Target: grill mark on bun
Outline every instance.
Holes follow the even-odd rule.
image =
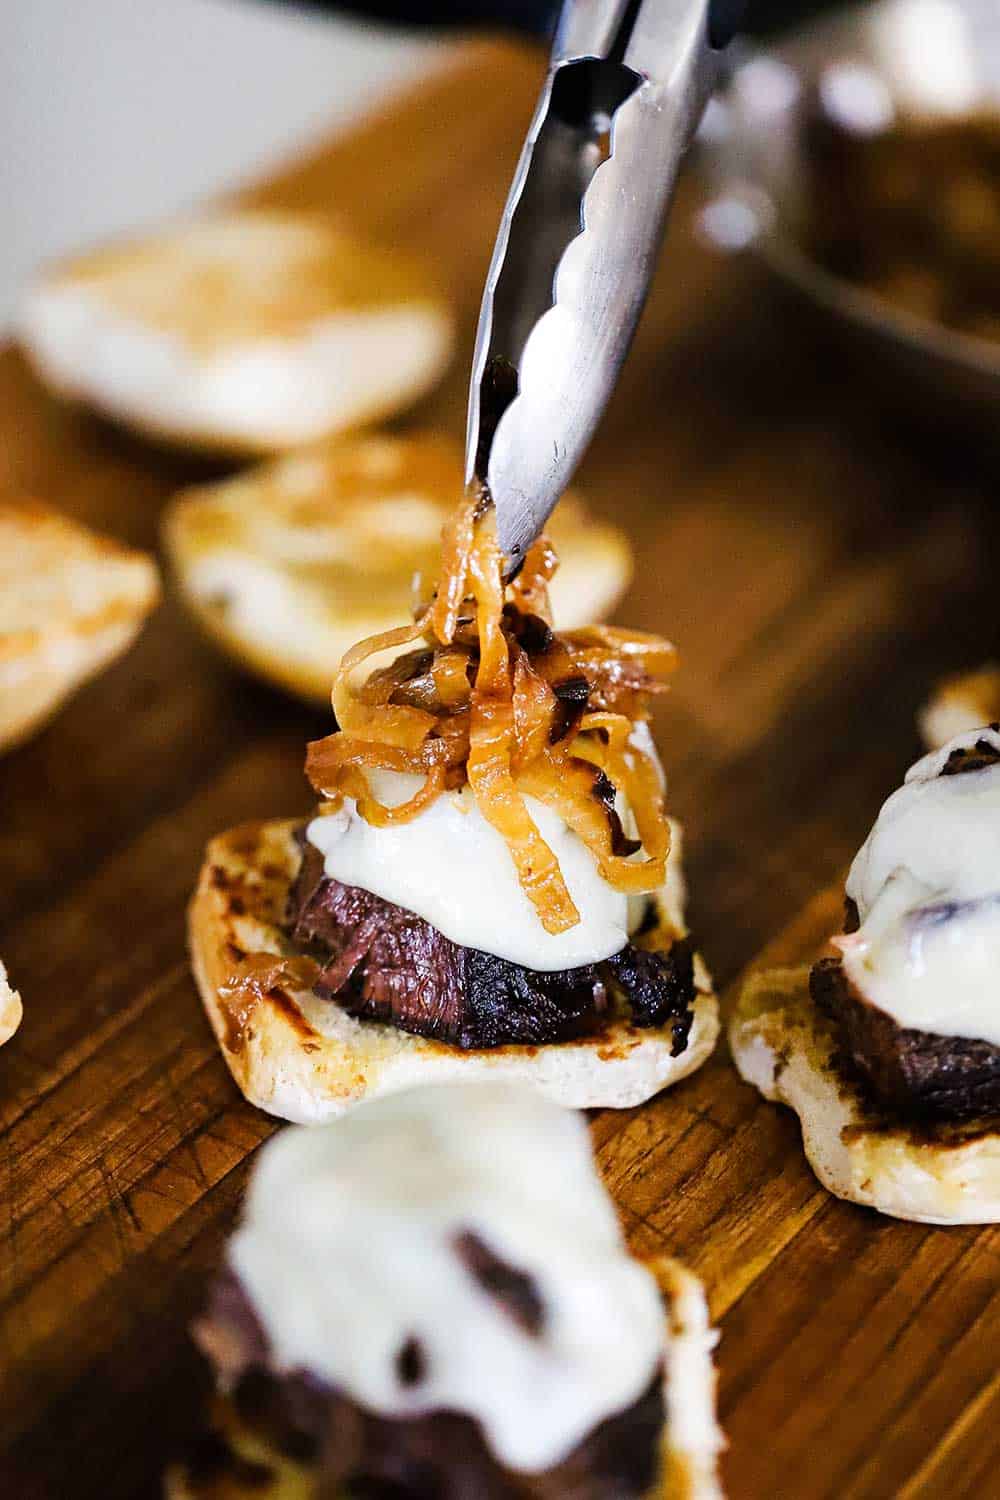
[[[319,1036],[305,1017],[287,987],[311,990],[318,972],[317,963],[306,955],[283,956],[263,953],[247,955],[230,945],[235,962],[234,972],[218,990],[218,1003],[225,1030],[224,1042],[228,1051],[236,1053],[245,1048],[256,1010],[265,1000],[287,1020],[304,1047],[316,1044]]]

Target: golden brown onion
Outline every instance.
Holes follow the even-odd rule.
[[[556,859],[542,837],[524,800],[529,794],[555,810],[589,847],[604,878],[621,892],[646,891],[662,883],[670,838],[657,766],[631,739],[635,719],[645,718],[648,695],[661,691],[677,660],[673,647],[658,637],[602,625],[555,636],[549,623],[548,586],[558,561],[545,538],[531,546],[517,580],[505,586],[494,512],[480,497],[469,497],[445,528],[441,576],[434,599],[413,624],[362,642],[343,658],[332,694],[338,731],[308,746],[307,773],[318,792],[336,802],[352,797],[363,819],[379,827],[413,819],[445,789],[469,783],[482,814],[507,842],[520,880],[547,931],[560,933],[580,920]],[[367,773],[377,769],[414,773],[423,778],[417,793],[400,807],[388,808],[374,796]],[[635,819],[643,855],[629,857],[615,840],[620,827],[609,803],[616,791],[624,796]],[[371,656],[413,646],[358,686],[358,671]]]

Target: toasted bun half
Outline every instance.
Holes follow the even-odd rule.
[[[23,1009],[20,994],[10,986],[4,966],[0,961],[0,1045],[9,1040],[17,1030],[22,1020]]]
[[[725,1442],[715,1416],[716,1375],[712,1355],[718,1337],[711,1327],[702,1282],[691,1272],[670,1257],[656,1257],[646,1263],[660,1286],[666,1322],[664,1388],[666,1409],[660,1475],[646,1500],[722,1500],[716,1465]],[[200,1460],[169,1469],[165,1486],[166,1500],[315,1500],[315,1471],[280,1454],[242,1421],[226,1399],[219,1396],[213,1404],[210,1429],[202,1443]]]
[[[837,1040],[832,1027],[813,1004],[809,992],[809,966],[757,972],[745,984],[729,1029],[732,1054],[741,1076],[768,1099],[789,1105],[799,1117],[806,1157],[822,1184],[837,1196],[899,1218],[944,1225],[1000,1222],[1000,1117],[952,1124],[908,1125],[877,1113],[837,1063]]]
[[[158,576],[152,558],[94,533],[39,502],[0,499],[0,750],[25,738],[48,718],[73,690],[119,655],[132,641],[159,596]]]
[[[1000,720],[1000,665],[988,664],[975,671],[951,677],[939,683],[931,697],[918,716],[920,732],[929,749],[939,749],[961,734]]]
[[[702,964],[698,966],[699,988],[688,1045],[678,1057],[672,1057],[670,1028],[641,1030],[620,1021],[609,1024],[598,1036],[538,1047],[508,1046],[487,1050],[464,1050],[403,1032],[389,1025],[350,1017],[337,1003],[318,999],[309,991],[273,990],[254,1002],[225,995],[226,985],[244,954],[293,952],[280,923],[301,856],[293,836],[296,823],[279,821],[243,825],[212,840],[189,910],[189,937],[192,966],[205,1007],[233,1077],[248,1100],[270,1113],[297,1123],[322,1123],[363,1100],[418,1084],[479,1078],[530,1083],[555,1102],[568,1107],[633,1107],[695,1070],[712,1051],[718,1034],[718,1007]],[[678,929],[669,914],[673,893],[668,882],[659,901],[669,943]]]
[[[388,415],[413,401],[438,380],[452,347],[452,317],[422,267],[403,255],[366,244],[321,215],[234,210],[199,219],[71,259],[50,269],[26,295],[17,323],[20,340],[41,377],[58,393],[91,405],[112,417],[170,441],[226,452],[271,452]]]
[[[241,664],[308,699],[328,704],[332,677],[343,653],[361,639],[393,628],[412,611],[415,577],[433,581],[439,571],[441,530],[465,484],[460,446],[441,434],[425,433],[399,437],[364,436],[334,440],[269,463],[234,478],[183,493],[169,506],[163,536],[182,595],[205,631]],[[600,618],[616,604],[631,575],[631,550],[622,531],[591,519],[579,501],[570,495],[562,500],[550,529],[562,563],[551,588],[555,619],[568,628]]]

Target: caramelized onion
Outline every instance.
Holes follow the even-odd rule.
[[[519,769],[543,753],[553,737],[553,729],[559,704],[552,687],[534,670],[526,653],[518,650],[514,667],[512,703],[515,733],[514,763]]]
[[[319,965],[310,957],[299,955],[289,956],[261,952],[246,955],[218,991],[224,1000],[241,995],[259,999],[277,988],[307,991],[313,988],[319,973]]]
[[[458,647],[444,646],[435,653],[431,672],[440,702],[447,709],[467,706],[471,695],[469,672],[470,660],[467,652]]]
[[[598,790],[593,766],[575,757],[565,757],[554,763],[536,762],[518,778],[523,790],[552,808],[589,848],[603,878],[617,890],[635,895],[656,889],[664,883],[666,858],[669,848],[669,828],[663,820],[663,836],[657,839],[658,849],[640,861],[617,854],[612,849],[615,830]]]
[[[450,644],[454,637],[465,597],[471,555],[475,544],[477,501],[467,500],[456,511],[444,528],[442,543],[442,563],[435,601],[432,606],[430,623],[434,636],[445,645]]]
[[[433,802],[445,787],[445,768],[437,764],[428,771],[425,781],[418,791],[407,801],[395,807],[386,806],[373,795],[367,778],[358,766],[348,768],[341,779],[340,792],[354,799],[360,816],[371,825],[383,827],[410,821]]]
[[[551,609],[549,600],[548,585],[558,568],[558,557],[548,538],[543,536],[534,542],[526,554],[524,565],[510,587],[511,599],[521,613],[536,615],[551,624]]]
[[[547,932],[560,933],[580,921],[558,864],[532,818],[524,797],[532,796],[555,811],[589,848],[604,879],[621,892],[649,891],[663,882],[670,839],[658,766],[631,737],[651,694],[662,691],[677,659],[673,646],[658,637],[602,625],[558,635],[552,630],[547,589],[558,562],[545,538],[531,546],[518,577],[506,586],[493,509],[481,497],[468,497],[444,530],[441,575],[434,598],[412,625],[372,637],[344,655],[331,694],[339,729],[308,747],[307,773],[315,789],[335,805],[351,797],[361,817],[377,827],[413,819],[445,789],[468,783],[486,820],[505,838],[520,880]],[[415,774],[422,779],[414,795],[398,807],[386,807],[374,794],[368,773],[378,769]],[[634,818],[642,850],[624,840],[613,801],[620,792]],[[373,655],[412,646],[358,684],[359,670]]]
[[[580,915],[566,888],[558,862],[540,835],[513,780],[510,763],[514,732],[512,705],[497,699],[483,699],[474,704],[467,773],[469,782],[484,817],[495,827],[508,844],[522,887],[535,906],[545,930],[557,934],[577,924]]]

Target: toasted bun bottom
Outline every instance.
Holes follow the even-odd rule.
[[[703,1287],[695,1275],[669,1257],[656,1257],[647,1263],[661,1290],[666,1322],[664,1391],[666,1410],[659,1477],[646,1500],[722,1500],[716,1462],[725,1442],[715,1416],[716,1376],[711,1355],[718,1337],[710,1325]],[[214,1401],[210,1427],[213,1462],[201,1471],[179,1464],[168,1471],[165,1484],[166,1500],[314,1500],[314,1471],[276,1452],[242,1423],[227,1400],[221,1396]]]
[[[17,1030],[22,1020],[23,1009],[20,994],[10,986],[4,966],[0,961],[0,1045],[9,1040]]]
[[[189,910],[189,935],[192,964],[203,1002],[232,1075],[249,1101],[274,1115],[300,1123],[322,1123],[363,1100],[419,1084],[480,1078],[530,1083],[555,1102],[572,1108],[633,1107],[695,1070],[712,1052],[718,1033],[718,1008],[703,971],[687,1048],[677,1057],[671,1056],[671,1028],[642,1030],[619,1020],[594,1037],[555,1044],[465,1051],[375,1022],[355,1020],[334,1002],[319,1000],[309,991],[272,991],[258,999],[228,998],[221,992],[244,954],[292,952],[280,923],[301,856],[293,837],[295,822],[278,821],[241,826],[212,840]]]
[[[949,678],[940,683],[918,717],[920,733],[930,749],[941,748],[957,736],[1000,719],[1000,666],[989,664],[977,670]]]
[[[911,1125],[878,1113],[837,1062],[837,1040],[833,1027],[810,1000],[808,966],[753,974],[743,988],[730,1028],[730,1043],[738,1072],[768,1099],[789,1105],[800,1118],[805,1153],[819,1180],[835,1195],[894,1217],[945,1225],[1000,1222],[1000,1117],[953,1123]]]

